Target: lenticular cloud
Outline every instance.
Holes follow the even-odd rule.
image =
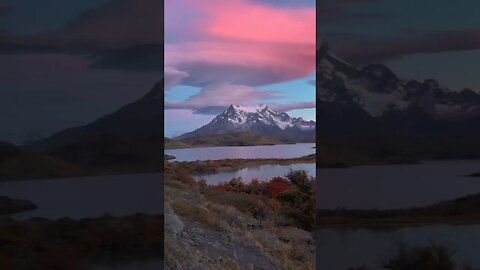
[[[166,0],[166,17],[166,34],[172,38],[168,40],[165,49],[165,64],[167,69],[179,71],[189,75],[173,82],[189,85],[203,87],[210,84],[225,82],[229,83],[256,86],[289,81],[303,78],[312,74],[315,69],[315,8],[300,8],[274,7],[245,0],[231,0],[227,1],[207,0],[202,1],[184,0]],[[177,23],[181,18],[184,23]]]

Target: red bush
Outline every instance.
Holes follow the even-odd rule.
[[[287,190],[290,188],[289,183],[287,180],[280,177],[275,177],[266,184],[266,189],[267,195],[273,198],[275,198],[278,194]]]

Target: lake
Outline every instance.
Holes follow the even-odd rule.
[[[445,200],[454,199],[469,194],[480,192],[480,178],[462,176],[480,171],[480,160],[457,160],[455,161],[428,161],[417,164],[373,166],[362,166],[338,169],[317,169],[317,207],[328,209],[340,207],[353,208],[377,208],[381,209],[423,206]]]
[[[480,250],[480,225],[459,226],[439,225],[437,226],[431,226],[404,228],[396,230],[374,231],[362,229],[354,230],[326,229],[321,229],[316,232],[316,246],[317,258],[316,256],[317,269],[326,269],[345,270],[349,267],[356,267],[364,265],[378,269],[384,269],[378,266],[387,258],[390,258],[392,253],[397,248],[397,243],[402,242],[415,246],[419,245],[423,246],[433,243],[445,246],[452,249],[456,252],[454,256],[455,261],[461,264],[468,263],[475,267],[480,267],[480,256],[478,256],[478,250]]]
[[[335,169],[317,169],[317,207],[329,209],[340,207],[363,209],[377,208],[382,209],[390,209],[423,206],[445,200],[453,199],[466,195],[480,192],[480,179],[462,176],[480,171],[480,160],[456,160],[454,161],[427,161],[417,164],[374,166],[360,166],[351,168]],[[455,259],[463,263],[471,263],[475,267],[480,267],[480,257],[478,253],[480,246],[480,225],[459,226],[437,225],[386,230],[344,229],[321,229],[316,232],[317,269],[334,269],[345,270],[349,267],[365,265],[377,269],[383,269],[378,266],[384,259],[392,254],[398,242],[402,241],[412,245],[426,245],[432,242],[456,249]]]
[[[0,195],[29,200],[37,205],[39,209],[18,213],[11,216],[16,219],[22,220],[34,217],[42,217],[52,219],[56,219],[64,217],[70,217],[75,219],[100,216],[106,213],[116,216],[132,215],[136,213],[153,214],[163,214],[163,173],[145,174],[85,177],[76,177],[60,179],[0,182]]]
[[[205,160],[238,159],[272,158],[277,159],[296,158],[316,153],[315,152],[315,143],[301,143],[297,144],[276,145],[260,146],[240,146],[218,147],[204,147],[180,149],[165,149],[164,153],[175,157],[177,158],[171,161],[190,161]]]
[[[195,176],[195,179],[205,179],[208,185],[212,185],[228,181],[233,178],[241,177],[243,182],[249,182],[253,179],[264,180],[269,180],[275,177],[280,176],[284,176],[292,170],[305,170],[310,176],[315,176],[315,163],[299,163],[301,164],[279,165],[263,165],[254,167],[250,167],[235,171],[221,172],[214,174],[203,175],[199,176]]]

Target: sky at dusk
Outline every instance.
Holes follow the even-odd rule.
[[[400,77],[404,79],[416,79],[422,81],[428,78],[436,78],[443,86],[456,90],[471,88],[475,90],[480,90],[480,77],[477,72],[480,68],[480,17],[477,13],[480,9],[480,1],[474,0],[461,0],[457,1],[443,0],[324,0],[318,2],[317,25],[319,43],[323,40],[327,41],[331,49],[338,55],[360,66],[373,63],[385,63]]]
[[[213,117],[227,108],[230,104],[247,105],[267,104],[274,110],[287,112],[292,116],[300,116],[309,120],[315,120],[315,68],[315,1],[236,0],[223,1],[213,0],[165,0],[165,128],[166,136],[176,136],[199,127],[211,121]]]
[[[163,2],[155,0],[0,0],[0,141],[8,141],[18,143],[45,136],[66,128],[86,124],[131,102],[146,94],[163,77]]]

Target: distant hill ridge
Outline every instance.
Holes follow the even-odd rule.
[[[219,146],[244,146],[267,145],[272,145],[293,143],[293,141],[286,140],[282,140],[272,137],[265,136],[253,134],[248,132],[236,132],[232,133],[228,133],[206,136],[201,136],[189,137],[184,139],[178,140],[174,140],[167,138],[165,140],[165,149],[184,148],[198,147]]]

